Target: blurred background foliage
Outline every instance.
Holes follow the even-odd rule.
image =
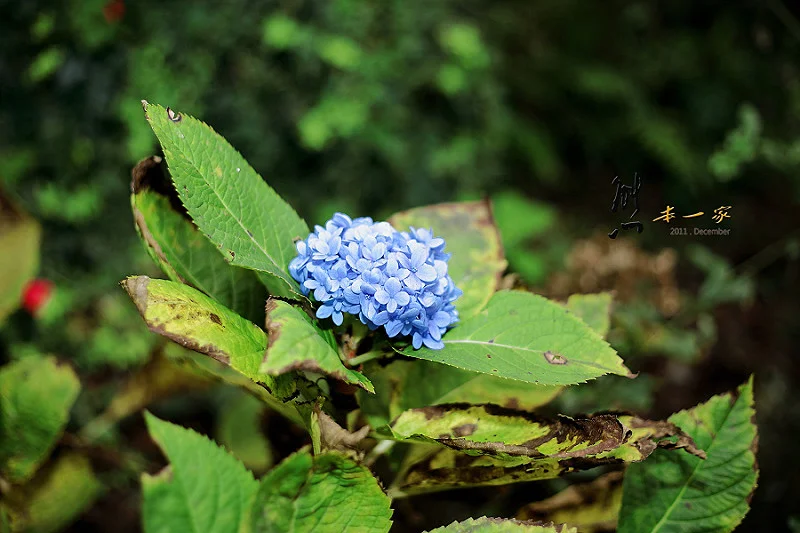
[[[640,376],[631,382],[610,378],[564,392],[550,408],[566,412],[629,409],[658,418],[730,389],[755,372],[763,475],[743,530],[783,530],[800,521],[790,502],[800,500],[800,489],[783,473],[800,470],[799,458],[786,436],[800,430],[798,313],[800,236],[800,10],[790,2],[650,1],[587,3],[574,0],[420,1],[317,0],[194,2],[92,0],[0,2],[0,185],[4,204],[25,215],[28,248],[40,247],[40,260],[19,268],[54,282],[54,294],[37,314],[16,310],[0,330],[0,352],[4,362],[53,354],[75,366],[83,388],[51,464],[20,490],[38,493],[28,530],[55,531],[87,509],[74,530],[103,530],[122,516],[138,531],[138,472],[160,461],[132,413],[151,403],[224,442],[251,468],[261,473],[303,440],[231,387],[187,385],[186,370],[172,364],[116,283],[130,273],[158,274],[136,238],[129,207],[130,168],[158,149],[139,104],[143,98],[198,116],[224,135],[310,223],[320,223],[336,210],[381,218],[410,206],[491,196],[511,269],[522,283],[559,300],[575,292],[614,291],[615,303],[610,340]],[[480,512],[511,517],[520,507],[563,488],[559,481],[527,487],[437,495],[432,504],[412,499],[397,509],[398,530],[417,530]],[[682,214],[731,205],[730,237],[676,237],[654,219],[669,203]],[[641,235],[624,232],[613,242],[606,235],[623,217],[610,212],[614,175],[630,183],[635,172],[643,177],[639,216],[646,226]],[[17,220],[0,215],[3,279],[21,250]],[[80,473],[85,493],[74,495],[73,509],[53,509],[53,494]],[[13,305],[22,285],[0,284]]]

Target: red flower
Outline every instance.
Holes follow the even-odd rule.
[[[45,279],[33,279],[27,283],[23,292],[22,303],[22,307],[32,315],[36,315],[41,308],[49,301],[54,286],[53,283]]]

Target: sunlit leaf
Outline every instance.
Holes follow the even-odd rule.
[[[581,320],[556,303],[534,294],[516,291],[500,291],[493,296],[484,310],[477,315],[460,323],[443,336],[444,348],[438,351],[425,348],[418,350],[407,348],[402,353],[406,355],[500,377],[544,385],[562,385],[580,383],[609,373],[625,376],[631,375],[616,353],[603,339]]]
[[[122,284],[136,305],[151,331],[164,336],[187,348],[207,355],[228,366],[254,381],[266,387],[269,392],[279,399],[289,396],[294,390],[292,376],[274,377],[259,370],[267,345],[267,337],[263,330],[192,287],[179,283],[140,276],[127,278]]]
[[[288,264],[296,254],[293,239],[308,236],[308,226],[296,213],[255,171],[247,162],[225,139],[204,123],[192,117],[145,102],[145,115],[163,148],[170,172],[181,200],[199,228],[219,250],[228,263],[265,273],[268,288],[273,295],[302,298],[296,281],[288,274]]]
[[[266,291],[253,271],[229,265],[211,242],[194,225],[190,220],[174,209],[168,197],[158,193],[148,182],[153,174],[160,178],[157,166],[161,159],[153,157],[140,162],[134,170],[133,192],[131,201],[135,225],[149,254],[171,280],[189,284],[245,317],[259,323],[263,321]]]
[[[4,196],[0,195],[0,255],[14,260],[0,260],[0,324],[13,311],[20,305],[24,287],[36,274],[39,264],[40,228],[37,222],[23,213],[9,202]]]

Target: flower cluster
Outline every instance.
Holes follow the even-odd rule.
[[[296,243],[298,254],[290,263],[289,270],[294,279],[298,281],[304,294],[312,293],[315,300],[321,303],[316,313],[317,318],[331,318],[337,326],[343,323],[343,312],[355,315],[372,330],[383,326],[389,337],[411,336],[415,350],[424,345],[433,349],[442,349],[442,335],[458,321],[458,314],[452,303],[462,294],[448,274],[449,254],[444,253],[445,240],[434,237],[430,230],[410,228],[410,232],[399,232],[386,222],[375,222],[370,218],[353,219],[338,212],[324,227],[317,226],[307,239]]]

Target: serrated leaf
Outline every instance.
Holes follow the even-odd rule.
[[[549,402],[562,390],[562,386],[534,384],[501,378],[425,361],[397,360],[385,366],[373,363],[366,366],[365,371],[376,386],[377,394],[367,395],[359,392],[357,396],[361,410],[375,430],[387,424],[405,410],[448,403],[492,404],[525,411],[531,411]],[[608,330],[608,317],[611,301],[609,294],[572,295],[566,305],[568,310],[580,318],[601,335],[605,335]]]
[[[371,382],[359,372],[347,368],[342,362],[337,352],[323,335],[321,331],[304,312],[288,303],[280,300],[270,299],[267,304],[267,329],[269,337],[269,345],[260,368],[262,373],[278,376],[296,370],[309,371],[327,375],[362,388],[370,392],[375,392]]]
[[[175,112],[157,105],[143,102],[146,117],[162,146],[172,177],[181,200],[197,225],[231,264],[263,272],[276,279],[268,283],[268,288],[273,295],[301,298],[298,283],[288,274],[288,263],[297,254],[292,240],[306,237],[309,232],[307,225],[297,214],[255,171],[247,162],[226,140],[207,125],[193,117]]]
[[[0,471],[5,478],[14,483],[22,482],[30,478],[47,457],[66,426],[71,408],[80,390],[80,383],[75,373],[69,366],[57,363],[54,357],[41,358],[32,356],[9,364],[0,369]]]
[[[526,520],[537,520],[558,522],[567,522],[579,528],[582,533],[592,533],[596,531],[615,531],[622,498],[623,471],[613,471],[601,476],[589,483],[576,483],[547,499],[527,505],[517,513],[516,518]]]
[[[484,310],[477,315],[462,322],[443,336],[444,348],[438,351],[425,348],[418,350],[408,348],[402,351],[404,355],[450,365],[455,367],[500,377],[544,385],[565,385],[583,382],[609,373],[626,376],[631,374],[616,353],[603,339],[581,320],[556,303],[534,294],[516,291],[500,291],[493,296]]]
[[[686,436],[673,424],[640,419],[636,417],[606,414],[579,418],[560,417],[551,419],[489,405],[455,405],[408,410],[391,424],[392,435],[395,439],[438,444],[448,450],[430,449],[416,457],[406,458],[404,472],[391,495],[396,497],[424,492],[479,485],[498,485],[521,481],[549,479],[577,470],[591,468],[599,465],[642,461],[658,447],[684,447],[693,453],[702,454]]]
[[[0,194],[0,256],[14,259],[0,261],[0,324],[13,311],[19,306],[26,283],[34,277],[39,266],[40,226],[35,220],[27,216],[14,206],[4,197]]]
[[[253,533],[302,533],[306,532],[333,533],[343,532],[362,533],[387,533],[391,526],[391,516],[390,501],[368,469],[336,451],[313,456],[306,449],[292,455],[282,462],[263,478],[253,507],[252,528]]]
[[[577,533],[577,529],[563,524],[557,525],[550,523],[523,521],[508,519],[482,517],[477,519],[471,518],[461,522],[454,522],[447,526],[441,527],[425,532],[426,533]]]
[[[145,418],[149,433],[170,461],[169,468],[154,476],[142,475],[143,495],[143,520],[145,533],[169,533],[177,531],[192,533],[238,533],[244,525],[258,485],[250,472],[238,461],[209,439],[191,430],[161,420],[146,412]]]
[[[420,228],[433,229],[434,235],[446,239],[446,252],[451,254],[448,271],[455,283],[464,293],[455,303],[461,320],[465,320],[482,309],[496,290],[501,276],[506,267],[500,237],[491,212],[491,204],[487,201],[448,203],[416,208],[398,213],[389,218],[389,222],[399,231],[408,231],[409,226]]]
[[[631,466],[625,476],[618,531],[622,533],[671,532],[730,532],[742,521],[749,508],[748,501],[755,487],[758,475],[755,457],[757,434],[754,418],[752,378],[735,392],[712,397],[709,401],[691,409],[674,414],[669,420],[678,425],[704,449],[707,456],[706,461],[684,453],[655,452],[645,463]]]
[[[50,533],[62,530],[71,522],[92,505],[103,490],[102,483],[97,479],[87,458],[76,453],[69,453],[61,456],[51,464],[39,471],[32,481],[22,486],[14,486],[4,497],[0,508],[8,511],[10,531],[30,533]]]
[[[140,276],[127,278],[121,283],[136,305],[150,330],[166,337],[189,349],[205,354],[228,366],[254,381],[262,384],[279,399],[288,396],[293,389],[291,376],[276,378],[261,372],[259,368],[267,345],[267,337],[263,330],[192,287],[179,283]]]
[[[210,241],[185,217],[173,209],[168,198],[147,187],[141,179],[137,181],[135,177],[145,172],[150,165],[157,164],[160,159],[151,158],[143,161],[134,169],[134,192],[130,197],[136,227],[149,254],[171,280],[185,283],[194,287],[245,317],[259,323],[263,320],[266,291],[253,271],[229,265]]]

